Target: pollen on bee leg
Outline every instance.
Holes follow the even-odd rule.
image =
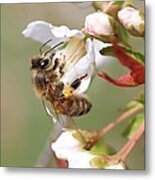
[[[69,86],[65,86],[67,87],[64,87],[63,92],[64,96],[67,97],[74,95],[73,94],[73,88]]]

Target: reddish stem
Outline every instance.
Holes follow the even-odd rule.
[[[144,128],[145,130],[144,126],[144,122],[138,130],[137,130],[133,136],[125,145],[116,155],[113,156],[115,156],[120,160],[124,162],[125,162],[125,161],[128,157],[132,150],[133,150],[137,143],[140,139],[144,133]]]
[[[99,134],[101,135],[99,136],[102,136],[108,132],[122,122],[134,114],[142,110],[144,107],[142,104],[140,104],[126,111],[122,114],[114,121],[108,124],[107,126],[100,130]]]

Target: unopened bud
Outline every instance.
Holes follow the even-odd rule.
[[[124,8],[118,12],[118,18],[123,25],[132,35],[137,36],[144,36],[144,17],[143,13],[132,7],[128,6]]]
[[[112,17],[104,13],[100,12],[95,12],[95,13],[88,15],[85,20],[85,32],[90,35],[97,37],[104,36],[109,36],[114,35],[114,22]]]

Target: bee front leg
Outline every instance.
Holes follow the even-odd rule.
[[[80,86],[82,79],[84,79],[87,75],[88,74],[84,74],[84,75],[80,77],[75,80],[69,85],[64,86],[63,91],[62,89],[62,93],[66,98],[72,96],[74,91],[75,90]]]
[[[86,76],[87,78],[87,74],[84,74],[84,75],[79,78],[78,78],[72,82],[70,86],[75,90],[76,89],[80,86],[81,82],[81,80],[85,78]]]

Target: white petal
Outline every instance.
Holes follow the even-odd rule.
[[[79,87],[75,92],[75,93],[79,93],[78,94],[86,92],[89,87],[89,85],[90,85],[94,70],[95,70],[95,66],[94,61],[95,57],[93,43],[89,38],[86,43],[87,54],[82,58],[80,60],[76,65],[77,66],[75,66],[79,73],[81,73],[81,75],[87,74],[86,78],[85,78],[81,81],[81,85]]]
[[[95,70],[95,62],[94,64],[95,56],[94,47],[93,42],[89,39],[87,39],[86,46],[87,54],[82,58],[80,60],[77,64],[76,67],[79,71],[80,72],[84,74],[84,73],[87,74],[86,78],[83,79],[80,86],[79,87],[76,91],[76,93],[82,93],[86,92],[89,87],[89,86],[91,82],[92,77]]]
[[[100,41],[96,39],[93,40],[94,46],[95,56],[95,60],[96,68],[99,69],[103,68],[106,64],[112,63],[112,62],[115,58],[111,56],[104,56],[100,54],[100,50],[102,50],[104,48],[111,46],[111,44],[109,43],[105,43]]]
[[[68,32],[70,31],[68,27],[66,26],[62,26],[56,27],[58,26],[53,26],[52,31],[53,35],[58,38],[62,38],[67,37]]]
[[[74,130],[68,131],[70,130],[66,131],[62,132],[62,133],[54,143],[52,143],[51,147],[55,153],[58,158],[63,159],[67,159],[68,155],[70,155],[70,154],[75,152],[83,148],[83,146],[80,141],[79,141],[75,138],[73,136],[74,132],[75,133],[77,132]]]
[[[84,36],[84,35],[81,31],[75,30],[71,30],[66,26],[62,26],[56,27],[58,26],[53,26],[53,25],[47,22],[43,21],[36,21],[29,23],[27,27],[22,33],[25,37],[30,38],[31,38],[42,43],[46,43],[49,40],[53,40],[48,43],[47,44],[47,45],[52,47],[61,42],[65,42],[69,40],[69,38],[74,37],[83,38]]]
[[[68,30],[67,37],[76,37],[80,39],[83,39],[84,37],[84,35],[81,31],[74,29],[69,31]]]
[[[81,80],[81,84],[80,85],[74,92],[76,94],[81,94],[87,91],[88,88],[90,84],[91,80],[92,76],[91,78],[92,73],[89,72],[89,69],[86,69],[82,71],[77,72],[79,71],[75,69],[77,68],[72,68],[71,70],[66,73],[65,74],[62,78],[61,80],[65,85],[69,85],[75,80],[78,78],[80,78],[86,74],[87,74],[87,76]]]
[[[90,68],[93,66],[95,57],[93,45],[92,41],[89,39],[88,39],[86,43],[86,50],[87,54],[80,59],[77,63],[74,68],[75,68],[78,73],[81,74],[87,73],[89,74],[88,70],[89,71],[93,69]]]
[[[124,163],[122,162],[118,162],[120,163],[110,165],[104,168],[107,169],[114,169],[125,170],[126,168]]]
[[[31,38],[42,43],[44,43],[51,39],[55,38],[54,37],[51,30],[52,26],[52,25],[46,22],[42,21],[35,21],[33,22],[29,24],[28,24],[27,28],[21,33],[26,37]],[[48,43],[49,46],[53,45],[53,42],[52,41]]]
[[[52,34],[53,33],[55,37],[59,38],[63,38],[66,37],[67,38],[76,37],[81,39],[84,38],[84,34],[80,31],[75,29],[71,30],[66,26],[58,26],[60,27],[53,26],[52,30]]]
[[[87,54],[84,56],[67,72],[65,74],[62,78],[61,80],[63,81],[65,85],[71,83],[78,78],[80,78],[85,75],[87,75],[82,81],[80,85],[75,92],[76,93],[80,94],[85,92],[88,88],[90,84],[94,69],[94,61],[95,57],[94,52],[93,43],[89,38],[86,43],[86,48]]]
[[[93,168],[90,163],[90,162],[95,156],[86,151],[78,151],[74,153],[69,155],[68,158],[69,168]]]
[[[82,80],[80,85],[76,91],[75,92],[75,93],[80,94],[81,94],[87,91],[90,85],[92,78],[89,74],[88,76],[89,77]]]

